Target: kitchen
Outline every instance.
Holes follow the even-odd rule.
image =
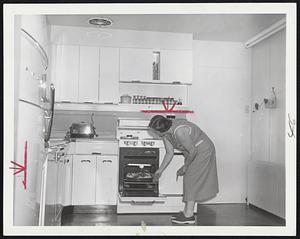
[[[9,160],[7,169],[13,178],[13,226],[57,226],[62,230],[68,226],[172,226],[171,215],[183,209],[183,181],[181,176],[176,181],[176,171],[185,163],[181,151],[175,151],[173,159],[157,183],[152,181],[152,176],[160,165],[166,152],[161,139],[148,131],[149,120],[158,113],[172,119],[186,119],[193,122],[210,135],[216,147],[219,190],[217,196],[207,201],[199,203],[195,210],[197,217],[196,226],[275,226],[285,228],[290,222],[287,217],[287,197],[286,171],[289,164],[285,145],[287,141],[294,145],[294,131],[286,131],[291,124],[295,126],[295,113],[288,108],[287,79],[287,28],[290,15],[283,11],[245,14],[97,14],[88,12],[84,14],[64,14],[14,15],[14,83],[15,91],[14,144],[15,160]]]

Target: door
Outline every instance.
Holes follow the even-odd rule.
[[[52,75],[55,78],[54,81],[58,90],[57,92],[60,93],[56,96],[57,101],[78,102],[78,79],[79,57],[79,46],[61,45],[57,45],[54,53],[56,54],[53,56],[55,61],[55,66],[56,66]]]
[[[96,204],[109,205],[116,205],[117,196],[118,176],[118,167],[117,156],[111,156],[113,155],[109,156],[98,156],[97,159],[97,165],[96,188]]]
[[[184,162],[184,158],[182,154],[183,153],[175,152],[172,160],[161,176],[159,182],[159,193],[163,195],[182,195],[183,193],[183,177],[178,177],[178,180],[176,180],[176,173],[179,168],[183,166]],[[161,147],[160,152],[160,164],[162,163],[163,157],[165,153],[165,149]]]
[[[161,64],[160,71],[161,73],[160,78],[161,82],[168,83],[172,83],[191,84],[192,82],[192,51],[182,50],[161,50],[160,54],[161,60],[160,59]]]
[[[118,103],[119,95],[119,49],[117,48],[100,48],[100,70],[99,95],[99,102],[102,103],[111,103],[116,104]]]
[[[120,51],[120,81],[125,81],[132,82],[130,81],[149,82],[153,82],[152,77],[152,73],[153,53],[152,49],[145,49],[125,48],[121,48]]]
[[[99,49],[98,47],[94,47],[80,46],[79,69],[79,76],[78,101],[81,102],[91,102],[95,103],[98,102],[98,95],[99,73]],[[78,69],[74,69],[75,72]]]
[[[90,155],[73,155],[73,172],[72,195],[72,205],[95,205],[96,171],[96,156]]]

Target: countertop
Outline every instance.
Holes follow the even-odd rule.
[[[72,142],[93,142],[102,141],[117,142],[117,139],[115,137],[109,136],[98,136],[100,137],[90,138],[78,138],[69,140],[64,138],[55,138],[57,137],[50,138],[50,145],[53,146],[57,145],[64,144]]]

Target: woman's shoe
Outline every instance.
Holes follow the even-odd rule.
[[[185,217],[185,216],[183,213],[181,214],[176,218],[172,219],[173,224],[174,223],[181,224],[195,224],[196,220],[195,221],[195,217],[194,215],[190,217]]]
[[[177,213],[172,215],[171,218],[171,219],[175,219],[184,213],[182,212],[184,211],[180,211]]]

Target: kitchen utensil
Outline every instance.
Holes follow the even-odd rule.
[[[97,135],[96,134],[95,128],[93,125],[93,124],[86,122],[82,122],[78,123],[72,123],[71,127],[70,128],[70,137],[73,138],[92,138]]]

